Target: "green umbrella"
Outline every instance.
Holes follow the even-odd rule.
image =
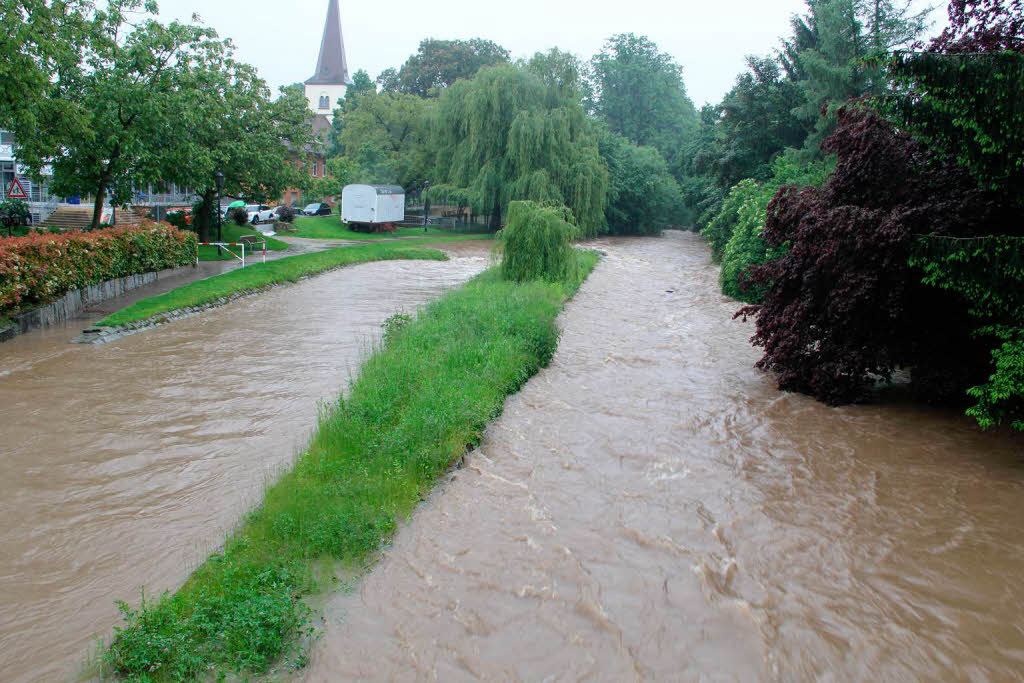
[[[242,207],[243,209],[246,205],[244,201],[238,200],[228,205],[228,209]]]

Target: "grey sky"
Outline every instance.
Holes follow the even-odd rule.
[[[719,101],[742,69],[745,54],[766,54],[776,47],[781,36],[789,34],[789,16],[804,9],[804,0],[724,0],[720,2],[648,0],[520,0],[498,3],[475,0],[431,0],[422,3],[409,0],[341,0],[342,24],[350,70],[366,69],[374,79],[384,68],[401,66],[423,38],[486,38],[505,46],[516,58],[558,46],[588,60],[611,34],[623,32],[646,34],[683,66],[687,88],[696,105]],[[163,18],[186,20],[197,11],[204,22],[235,41],[240,59],[256,66],[275,91],[278,86],[307,79],[314,71],[328,0],[158,0]]]

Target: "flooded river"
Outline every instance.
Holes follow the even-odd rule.
[[[456,256],[449,262],[408,261],[384,262],[346,268],[160,328],[97,347],[70,344],[70,338],[100,316],[98,312],[63,327],[22,336],[0,346],[0,594],[0,681],[54,681],[72,677],[85,658],[92,636],[107,636],[118,620],[114,599],[137,603],[141,587],[152,593],[175,588],[226,535],[245,510],[259,500],[263,487],[302,448],[315,421],[317,402],[336,397],[385,319],[398,311],[410,312],[487,266],[487,246],[479,242],[447,246]],[[134,299],[176,283],[160,281],[159,286],[132,294]]]
[[[721,297],[705,244],[696,235],[672,233],[661,239],[602,242],[608,255],[561,317],[564,335],[554,361],[509,402],[502,417],[489,428],[483,444],[415,514],[353,594],[332,597],[306,680],[601,680],[884,681],[897,680],[1020,680],[1024,669],[1024,463],[1020,438],[980,433],[963,417],[904,403],[831,409],[799,395],[780,394],[769,376],[752,369],[760,354],[748,344],[752,325],[731,320],[738,304]]]

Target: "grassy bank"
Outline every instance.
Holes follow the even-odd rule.
[[[502,279],[498,269],[492,269],[426,307],[413,319],[397,317],[386,327],[386,345],[367,360],[348,394],[323,414],[308,451],[297,460],[294,469],[268,490],[264,501],[228,540],[223,551],[210,557],[177,593],[134,610],[122,605],[126,621],[102,659],[108,671],[139,680],[191,678],[212,670],[262,673],[284,656],[301,665],[304,655],[293,646],[307,628],[309,612],[301,599],[326,587],[321,568],[343,565],[359,567],[367,563],[440,475],[480,440],[485,425],[501,413],[505,400],[550,360],[558,341],[556,314],[597,262],[596,254],[580,254],[581,265],[569,283],[514,283]]]
[[[452,235],[452,231],[429,227],[426,232],[421,228],[399,228],[393,233],[366,233],[356,232],[348,229],[346,224],[341,222],[340,217],[336,216],[320,216],[318,217],[300,217],[295,219],[293,224],[296,229],[295,233],[289,233],[289,236],[316,239],[362,240],[384,239],[398,237],[415,237]]]
[[[268,251],[283,251],[289,248],[289,244],[271,237],[265,237],[259,231],[271,226],[239,226],[232,222],[225,222],[222,227],[222,240],[216,240],[216,228],[214,228],[211,240],[231,243],[238,242],[243,235],[257,235],[266,240]],[[236,258],[222,251],[218,254],[218,247],[202,246],[199,249],[199,261],[232,260]],[[235,253],[240,255],[240,248],[230,248]],[[245,258],[250,259],[250,252],[247,246]],[[252,258],[259,258],[259,254],[253,254]]]
[[[285,282],[294,282],[304,276],[343,266],[374,261],[397,259],[443,260],[447,258],[443,252],[393,243],[375,245],[367,245],[292,256],[249,266],[203,280],[193,282],[160,295],[141,300],[99,321],[97,326],[112,327],[147,319],[171,311],[205,304],[236,293]]]

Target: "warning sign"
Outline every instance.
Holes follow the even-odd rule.
[[[7,190],[7,197],[11,199],[28,199],[28,195],[21,181],[15,177]]]

